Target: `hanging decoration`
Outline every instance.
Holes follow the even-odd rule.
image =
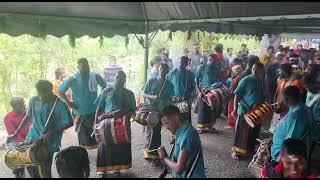
[[[171,30],[168,35],[168,40],[172,41],[173,32]]]
[[[104,43],[104,37],[102,36],[100,36],[99,39],[100,48],[102,48]]]
[[[190,31],[188,31],[187,34],[186,42],[187,41],[191,40],[192,36],[193,33]]]
[[[73,35],[69,35],[69,43],[72,48],[75,48],[76,43],[76,39]]]
[[[125,37],[125,47],[128,48],[129,42],[129,36],[127,34]]]

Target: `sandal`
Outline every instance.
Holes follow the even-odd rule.
[[[240,157],[238,153],[234,152],[231,153],[231,158],[235,160],[239,160]]]

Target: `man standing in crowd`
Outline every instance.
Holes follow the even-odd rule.
[[[173,67],[173,62],[171,58],[169,58],[169,52],[166,50],[165,50],[163,51],[162,52],[160,56],[162,60],[162,63],[164,63],[168,64],[169,68],[170,71]]]
[[[159,74],[159,70],[161,62],[162,61],[160,56],[156,56],[156,58],[155,56],[151,62],[151,68],[152,66],[151,71],[150,75],[151,77],[152,78],[157,78]]]
[[[278,121],[282,121],[280,120],[283,119],[287,112],[288,108],[284,102],[284,99],[283,92],[285,88],[291,86],[295,86],[299,88],[300,95],[301,94],[303,94],[305,90],[304,91],[304,86],[302,82],[298,79],[297,79],[293,76],[292,75],[292,68],[291,64],[282,64],[281,63],[279,71],[280,70],[279,76],[280,80],[278,82],[276,92],[274,98],[274,102],[277,103],[275,102],[279,103],[275,106],[275,113],[279,114],[279,118]]]
[[[29,167],[27,168],[29,173],[32,178],[38,178],[42,177],[47,178],[52,178],[51,171],[52,162],[54,153],[60,151],[62,135],[63,135],[63,131],[67,129],[72,126],[72,117],[68,108],[65,102],[52,93],[52,83],[48,81],[44,80],[39,80],[36,86],[37,91],[38,95],[31,98],[29,104],[28,111],[26,115],[17,129],[13,135],[9,136],[9,140],[17,137],[28,122],[32,119],[32,123],[27,136],[26,139],[28,143],[32,142],[41,138],[48,151],[47,156],[41,162],[39,167],[35,166]]]
[[[60,96],[60,93],[58,91],[58,87],[61,83],[65,77],[65,69],[61,67],[55,70],[55,81],[53,83],[53,92],[56,96]],[[66,97],[71,101],[72,101],[71,96],[72,96],[71,91],[71,89],[69,89],[66,93]]]
[[[247,64],[249,53],[249,51],[246,44],[244,43],[241,44],[241,49],[238,53],[238,58],[241,58],[243,62],[243,63]]]
[[[271,103],[273,102],[273,98],[275,94],[277,86],[277,80],[279,76],[278,70],[279,68],[283,57],[282,57],[280,53],[279,56],[276,57],[274,62],[273,62],[268,66],[266,67],[265,78],[266,87],[267,95],[267,99],[269,103]]]
[[[78,63],[78,72],[66,79],[59,85],[58,90],[61,95],[61,98],[63,98],[71,109],[72,113],[75,117],[76,129],[78,136],[79,145],[85,148],[89,149],[93,149],[97,147],[97,143],[95,139],[91,137],[92,129],[95,115],[95,111],[97,106],[94,102],[97,97],[97,88],[99,84],[102,89],[106,87],[106,83],[104,79],[98,74],[94,72],[90,71],[88,60],[85,58],[80,58],[77,63]],[[72,96],[73,102],[70,102],[65,95],[65,93],[70,87],[72,91]]]
[[[176,58],[176,59],[173,64],[173,69],[179,68],[180,64],[180,58],[181,56],[185,56],[189,58],[190,58],[190,52],[188,48],[184,48],[182,54]],[[188,64],[189,66],[189,61]]]
[[[274,59],[275,50],[273,46],[269,46],[267,49],[267,52],[260,57],[259,58],[260,62],[265,65],[271,63]]]
[[[172,157],[168,157],[167,153],[163,147],[158,148],[159,157],[160,157],[172,172],[172,178],[207,178],[204,169],[204,162],[200,138],[197,132],[190,123],[185,123],[185,122],[180,115],[179,109],[173,105],[169,105],[163,109],[162,114],[163,115],[162,122],[167,129],[173,134],[176,134],[176,138],[173,152]]]
[[[26,113],[26,109],[24,99],[21,97],[12,97],[10,101],[10,105],[12,109],[12,111],[8,112],[4,117],[4,124],[6,129],[9,136],[15,133],[15,132],[21,123]],[[32,121],[30,120],[23,129],[10,144],[10,146],[15,147],[17,147],[19,143],[25,141],[25,139],[29,130],[30,124],[31,126]],[[25,173],[24,172],[24,168],[19,168],[14,170],[13,171],[13,175],[14,174],[16,178],[24,178]]]
[[[104,69],[104,76],[106,80],[106,83],[108,87],[114,87],[115,83],[115,79],[117,72],[123,69],[121,66],[117,65],[117,61],[115,56],[112,56],[109,61],[109,64],[105,64]]]
[[[227,48],[227,57],[230,67],[233,62],[234,57],[233,56],[233,48]]]
[[[196,43],[194,44],[193,45],[193,49],[190,59],[190,68],[193,73],[195,73],[195,72],[199,65],[203,63],[204,63],[205,65],[207,60],[205,56],[200,53],[199,45],[200,44]]]

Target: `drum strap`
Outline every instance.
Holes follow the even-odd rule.
[[[308,104],[306,104],[307,106],[311,108],[320,97],[320,93],[316,94]]]
[[[201,150],[200,148],[195,159],[188,173],[186,178],[190,178],[197,163],[201,152]]]
[[[167,80],[165,79],[164,83],[163,83],[158,95],[160,97],[164,88],[165,84],[166,86]],[[150,104],[150,101],[146,101],[149,102],[145,104]]]
[[[160,97],[162,93],[163,89],[166,84],[167,80],[165,78],[165,81],[162,86],[158,96]]]
[[[53,105],[47,118],[46,123],[43,130],[42,135],[42,136],[46,133],[48,125],[51,121],[50,122],[52,114],[56,106],[57,102],[59,98],[57,96],[56,98]]]

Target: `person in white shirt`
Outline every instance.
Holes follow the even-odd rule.
[[[115,83],[116,78],[115,80],[116,74],[117,74],[119,70],[120,71],[124,69],[119,65],[117,65],[117,62],[116,57],[112,56],[111,58],[110,56],[109,63],[107,62],[104,66],[104,75],[107,85],[107,87],[114,87]]]
[[[190,57],[191,61],[190,59],[190,69],[192,72],[196,72],[195,71],[199,65],[203,63],[206,64],[206,57],[200,53],[200,50],[199,45],[200,44],[197,43],[193,44],[193,51]]]
[[[233,58],[234,60],[233,53],[233,48],[227,48],[227,58],[230,66],[233,62]]]

